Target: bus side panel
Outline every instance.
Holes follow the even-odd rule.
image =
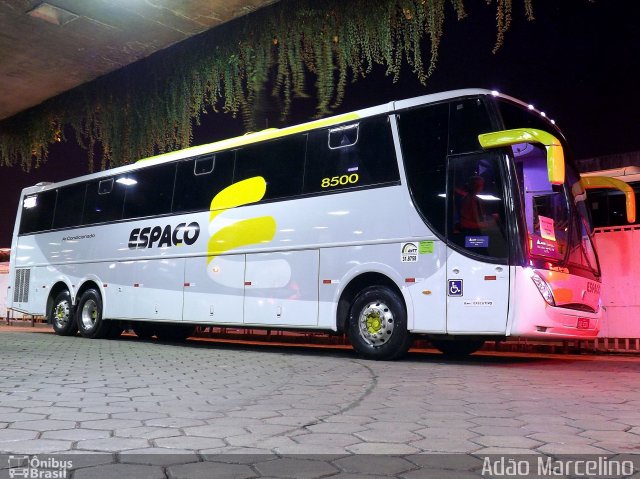
[[[420,241],[396,242],[395,243],[322,249],[320,257],[320,314],[319,325],[333,329],[335,325],[337,303],[343,291],[354,278],[367,273],[379,273],[391,279],[401,291],[407,308],[409,330],[417,332],[445,332],[445,316],[446,300],[444,286],[445,269],[441,265],[445,264],[445,247],[440,241],[423,242],[422,253],[419,249]],[[406,255],[408,243],[416,246],[416,255]]]
[[[246,260],[244,311],[244,324],[303,326],[316,326],[318,319],[318,272],[319,250],[300,250],[295,251],[247,254]]]
[[[185,262],[184,305],[183,313],[184,321],[192,323],[241,324],[243,319],[244,300],[245,254],[237,254],[212,257],[199,257],[187,258]]]

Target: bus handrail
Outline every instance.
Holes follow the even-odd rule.
[[[494,148],[514,145],[520,143],[539,143],[545,146],[547,153],[547,167],[549,183],[558,185],[564,183],[565,177],[564,152],[560,140],[551,134],[542,130],[530,128],[519,128],[480,134],[478,137],[480,144],[483,148]]]
[[[624,193],[626,198],[626,210],[627,222],[631,224],[636,222],[636,210],[635,193],[632,187],[623,181],[615,178],[604,176],[582,176],[581,181],[585,189],[595,189],[599,188],[616,189]]]

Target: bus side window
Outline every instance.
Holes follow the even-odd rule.
[[[398,116],[399,130],[406,175],[414,204],[436,234],[445,237],[446,166],[448,134],[449,106],[447,103],[425,106],[402,112]]]
[[[193,211],[202,211],[209,210],[211,202],[215,195],[232,183],[234,164],[234,152],[221,152],[214,155],[208,155],[197,158],[193,158],[182,161],[177,164],[177,172],[172,211],[175,213]]]
[[[98,189],[98,194],[100,195],[110,194],[113,188],[114,181],[113,177],[108,179],[102,180],[99,182]]]
[[[328,145],[330,149],[335,149],[348,147],[356,144],[358,140],[359,124],[353,124],[351,125],[343,126],[329,130],[328,139]]]
[[[53,224],[53,228],[58,228],[75,227],[81,225],[86,189],[86,183],[79,183],[58,189],[58,193]]]
[[[491,118],[483,101],[478,98],[473,98],[450,102],[449,154],[457,154],[478,151],[483,151],[478,139],[479,134],[495,131],[496,127],[491,123]]]
[[[57,193],[55,189],[33,195],[30,195],[24,198],[23,202],[21,220],[19,234],[28,234],[51,229],[53,219]]]
[[[352,124],[336,128],[316,130],[309,133],[309,144],[307,150],[307,160],[305,169],[304,194],[334,191],[349,188],[376,185],[387,185],[399,181],[399,174],[388,115],[363,120],[357,124]]]
[[[250,178],[259,176],[264,178],[266,182],[266,192],[263,199],[268,200],[298,196],[302,191],[302,186],[307,138],[307,134],[302,134],[246,146],[236,151],[236,159],[234,177],[234,183]]]
[[[82,222],[83,225],[121,220],[125,193],[125,186],[121,183],[115,183],[112,178],[103,180],[94,181],[87,184],[87,189],[85,199],[85,205]]]
[[[194,163],[194,176],[207,175],[212,173],[214,169],[215,165],[215,161],[216,155],[212,155],[204,157],[200,158],[197,158]]]
[[[123,218],[145,217],[170,213],[175,177],[176,163],[168,163],[170,164],[154,165],[141,170],[130,172],[116,179],[116,183],[124,184],[126,191],[123,214]]]

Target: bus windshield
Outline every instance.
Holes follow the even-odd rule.
[[[580,181],[580,177],[569,158],[569,153],[563,140],[566,161],[566,182],[561,185],[552,185],[548,180],[546,152],[544,145],[529,143],[516,144],[511,147],[515,163],[526,227],[530,261],[541,260],[558,265],[574,266],[588,271],[592,274],[599,275],[598,261],[592,243],[592,224],[586,203],[586,193]],[[506,128],[532,127],[550,132],[562,138],[549,122],[524,108],[505,101],[500,101],[500,111]]]

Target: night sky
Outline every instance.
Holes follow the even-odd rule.
[[[367,107],[394,100],[452,89],[474,87],[494,89],[533,104],[555,120],[569,141],[574,157],[578,159],[640,150],[640,100],[637,86],[640,82],[640,33],[636,23],[640,15],[640,3],[620,0],[534,0],[535,22],[525,21],[521,0],[514,0],[514,19],[501,50],[495,55],[491,53],[495,40],[495,6],[487,6],[483,0],[466,1],[469,17],[458,23],[450,16],[441,46],[438,67],[426,86],[420,85],[407,68],[396,85],[377,67],[368,78],[348,86],[344,103],[336,113]],[[28,174],[17,167],[0,169],[0,247],[9,247],[20,189],[42,181],[58,181],[88,173],[86,153],[70,142],[53,145],[48,160],[44,165]],[[201,144],[244,133],[241,121],[223,113],[206,115],[196,131],[194,144]],[[314,112],[313,100],[300,100],[294,103],[290,117],[285,124],[279,123],[277,111],[268,115],[268,126],[283,126],[311,120]]]

